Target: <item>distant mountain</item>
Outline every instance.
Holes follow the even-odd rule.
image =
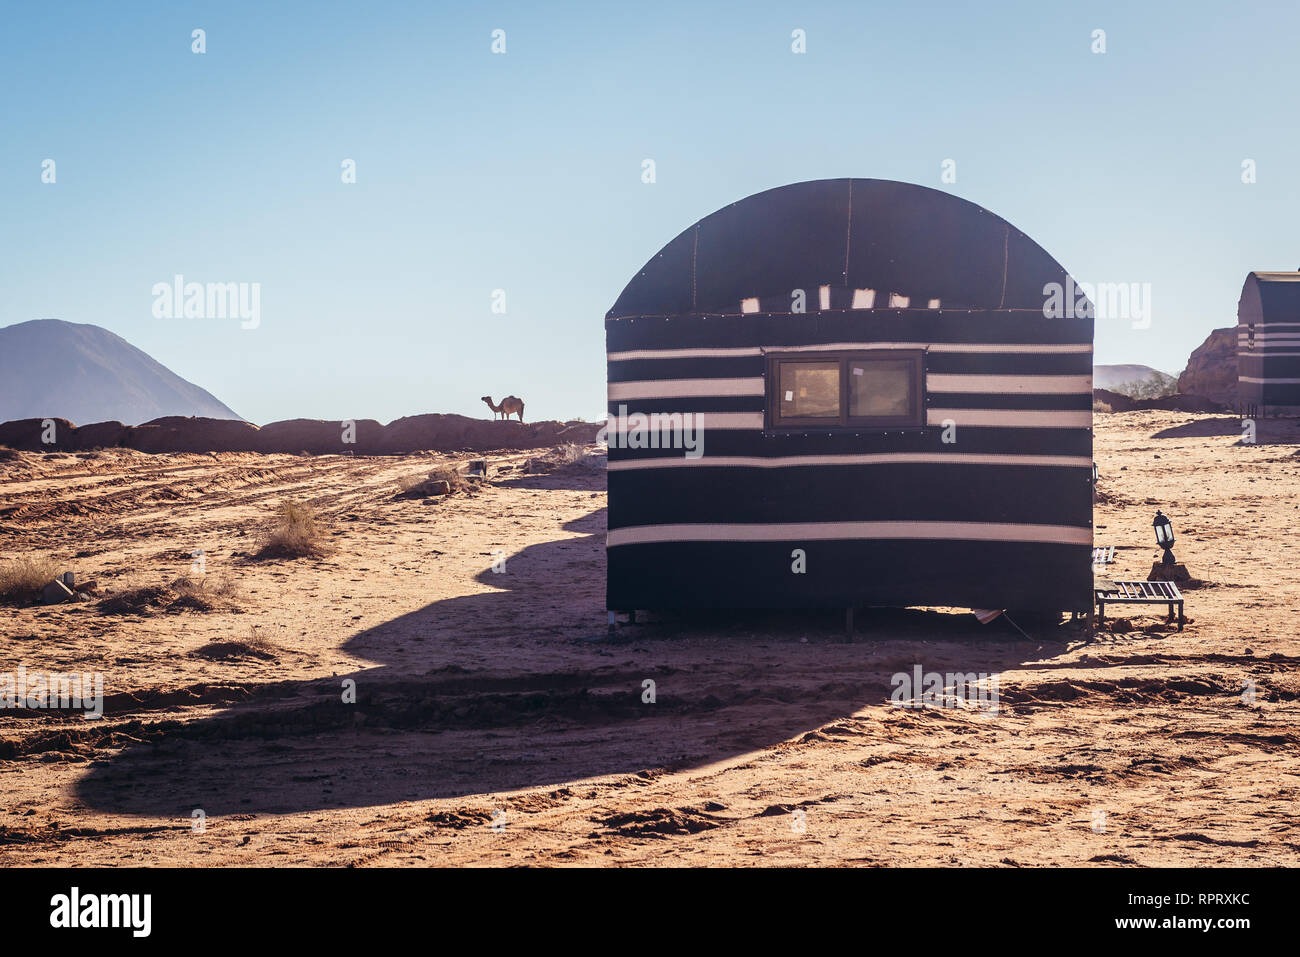
[[[1120,364],[1118,365],[1094,365],[1093,370],[1093,384],[1094,388],[1114,390],[1119,386],[1144,380],[1160,371],[1148,366],[1137,364]]]
[[[0,328],[0,421],[30,418],[63,417],[78,425],[114,419],[133,426],[162,416],[201,416],[223,419],[242,418],[203,389],[185,380],[115,334],[95,325],[71,323],[55,319],[40,319]]]

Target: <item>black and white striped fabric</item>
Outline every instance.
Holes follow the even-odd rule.
[[[799,184],[736,203],[678,237],[635,278],[606,319],[609,415],[609,608],[786,607],[870,604],[1086,610],[1091,602],[1092,318],[1047,319],[1042,306],[1045,284],[1067,279],[1063,270],[1003,220],[949,195],[903,184],[856,180]],[[820,356],[891,351],[923,354],[922,420],[915,428],[770,429],[768,355]],[[750,277],[767,261],[762,283],[730,289],[731,277],[702,272],[707,262],[743,262]],[[683,269],[693,285],[732,295],[729,311],[702,311],[693,293],[681,302]],[[789,217],[803,191],[822,220],[779,219],[765,227],[762,207],[780,192],[779,212]],[[832,251],[839,277],[788,244],[790,231],[809,238],[817,256]],[[693,425],[701,442],[692,454],[658,430],[661,424]],[[757,312],[742,303],[789,304],[805,288],[808,312]],[[888,244],[909,271],[882,268]],[[892,225],[895,235],[861,232],[872,219]],[[845,251],[857,239],[867,263]],[[838,233],[838,242],[823,243],[821,232]],[[665,260],[678,266],[657,274]]]
[[[1247,276],[1239,303],[1238,344],[1238,384],[1239,402],[1243,408],[1266,414],[1270,411],[1300,413],[1300,272],[1252,272]]]

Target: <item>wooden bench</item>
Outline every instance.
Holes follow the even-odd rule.
[[[1095,585],[1094,593],[1099,615],[1098,625],[1104,624],[1106,604],[1166,604],[1168,608],[1168,620],[1174,620],[1176,605],[1178,628],[1182,631],[1184,624],[1184,599],[1175,583],[1164,581],[1113,581]]]

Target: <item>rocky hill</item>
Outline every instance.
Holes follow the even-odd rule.
[[[1237,358],[1237,336],[1236,327],[1214,329],[1207,339],[1192,352],[1187,365],[1178,378],[1178,393],[1202,396],[1229,408],[1236,408],[1238,367]]]

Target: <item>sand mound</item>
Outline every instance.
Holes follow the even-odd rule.
[[[138,426],[125,429],[120,445],[140,451],[152,453],[167,452],[192,452],[257,451],[258,428],[250,423],[234,420],[174,416],[156,419]]]
[[[593,423],[551,421],[523,424],[516,421],[495,421],[474,419],[458,415],[429,414],[400,418],[385,427],[383,454],[402,454],[425,450],[448,451],[452,450],[487,451],[498,449],[527,449],[548,447],[567,442],[587,443],[593,441],[601,426]]]
[[[0,445],[15,449],[27,451],[71,451],[71,441],[76,429],[72,422],[61,418],[40,419],[36,417],[0,423]],[[51,443],[42,442],[43,438],[51,435],[51,424],[53,428],[52,436],[55,441]]]
[[[374,420],[366,419],[347,422],[304,419],[295,419],[271,423],[262,428],[257,437],[256,450],[266,453],[292,453],[306,452],[314,454],[382,454],[384,426]]]
[[[595,819],[596,823],[623,836],[648,837],[695,834],[723,826],[724,822],[696,807],[670,808],[660,807],[651,809],[610,814]]]
[[[153,454],[231,452],[394,455],[423,451],[481,451],[540,448],[568,443],[586,444],[594,441],[601,424],[575,421],[527,423],[475,419],[458,415],[428,414],[400,418],[385,426],[371,418],[351,421],[296,419],[271,423],[261,428],[240,420],[169,416],[132,427],[118,422],[101,422],[79,427],[65,419],[26,419],[0,424],[0,446],[30,452],[60,452],[122,447]],[[52,435],[54,442],[42,441]]]
[[[88,451],[94,449],[124,446],[130,429],[118,421],[107,421],[75,428],[70,441],[73,449],[80,451]]]

